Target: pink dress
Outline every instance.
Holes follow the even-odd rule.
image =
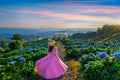
[[[39,75],[47,79],[52,79],[57,78],[64,74],[67,70],[68,68],[66,64],[64,64],[64,63],[58,56],[58,54],[57,47],[54,46],[53,50],[50,52],[52,53],[50,53],[46,56],[36,61],[35,66],[37,70],[38,74]]]

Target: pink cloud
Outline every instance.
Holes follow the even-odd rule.
[[[60,18],[64,20],[79,20],[92,21],[99,21],[104,22],[109,21],[115,21],[113,18],[104,16],[95,16],[97,17],[93,16],[83,15],[77,14],[65,13],[61,13],[50,11],[32,11],[26,10],[22,10],[18,12],[21,12],[19,13],[30,14],[39,15],[47,17],[58,18]],[[117,19],[116,18],[116,20],[117,20]],[[104,20],[105,21],[103,21],[103,20]]]
[[[120,13],[120,7],[114,6],[87,6],[85,7],[84,5],[85,9],[84,8],[83,12],[88,13],[92,13],[105,14],[109,14]]]
[[[120,10],[116,9],[87,9],[82,11],[84,12],[82,13],[93,13],[96,14],[94,13],[101,14],[115,14],[120,13]]]
[[[49,17],[53,17],[60,18],[68,20],[80,20],[80,18],[85,20],[89,20],[91,18],[88,16],[78,15],[72,14],[62,13],[58,13],[51,11],[33,11],[24,10],[20,11],[21,13],[30,14],[34,14],[41,15]]]
[[[95,13],[102,14],[109,14],[120,13],[120,6],[108,6],[94,5],[88,5],[90,6],[86,5],[80,5],[72,4],[72,6],[70,5],[64,5],[60,7],[68,9],[73,9],[77,11],[77,12],[84,13],[92,13],[97,14]]]
[[[50,5],[46,4],[38,4],[41,6],[46,6],[52,8],[57,7],[58,9],[69,10],[74,10],[76,12],[83,13],[87,13],[100,14],[111,14],[120,13],[120,6],[110,6],[96,5],[88,5],[78,4],[74,4],[70,3],[72,4],[60,4],[52,5],[48,4]]]

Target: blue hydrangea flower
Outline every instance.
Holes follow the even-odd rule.
[[[112,55],[115,57],[116,58],[120,58],[120,53],[116,53]]]
[[[99,54],[100,52],[101,51],[96,51],[96,54]]]
[[[101,58],[103,58],[107,56],[108,55],[104,52],[101,52],[97,55]]]
[[[86,64],[85,67],[88,68],[89,66],[89,64]]]
[[[89,57],[92,58],[94,57],[94,54],[93,53],[89,53]]]
[[[116,52],[119,53],[120,53],[120,49],[119,51]]]
[[[84,53],[82,56],[82,59],[85,59],[86,57],[86,55]]]
[[[13,61],[9,62],[9,64],[13,65],[15,62],[16,61]]]
[[[2,64],[0,61],[0,66]]]
[[[94,47],[91,45],[89,45],[88,48],[91,49]]]
[[[24,62],[25,60],[25,58],[24,57],[20,57],[19,59],[18,57],[18,62]]]
[[[80,50],[83,50],[83,48],[80,48]]]
[[[20,51],[23,51],[23,48],[20,48]]]
[[[115,44],[112,44],[112,46],[115,46]]]

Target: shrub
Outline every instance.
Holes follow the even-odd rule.
[[[13,40],[9,45],[10,50],[18,49],[23,47],[23,42],[20,40]]]
[[[113,60],[106,58],[105,58],[100,61],[92,61],[88,62],[88,64],[83,65],[86,67],[84,71],[83,72],[82,76],[83,76],[90,80],[120,80],[120,76],[119,78],[120,74],[119,70],[120,72],[120,67],[119,60]],[[89,63],[89,67],[88,65]]]

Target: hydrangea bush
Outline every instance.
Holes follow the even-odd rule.
[[[79,62],[81,66],[80,67],[80,71],[81,69],[80,73],[82,72],[81,76],[87,78],[87,80],[120,80],[120,51],[119,53],[120,47],[120,42],[117,42],[115,43],[111,41],[111,43],[110,43],[106,41],[105,42],[103,41],[100,42],[87,40],[70,39],[63,42],[65,44],[66,52],[66,57],[72,59],[77,59]]]
[[[5,53],[0,56],[0,80],[27,80],[25,79],[30,80],[38,80],[39,78],[39,76],[38,75],[34,73],[35,61],[47,55],[47,45],[48,41],[47,39],[43,39],[41,40],[37,40],[26,43],[25,47],[19,49],[13,50],[9,52]]]

